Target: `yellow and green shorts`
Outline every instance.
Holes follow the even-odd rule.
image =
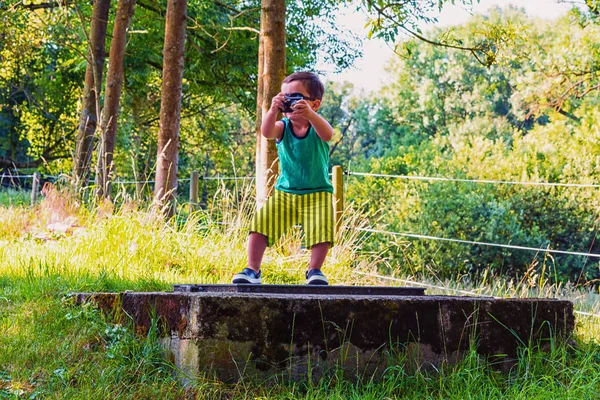
[[[333,246],[334,236],[334,226],[332,194],[328,192],[318,192],[299,195],[276,190],[274,193],[254,216],[250,226],[250,232],[256,232],[267,236],[270,247],[292,226],[301,225],[304,232],[304,244],[306,248],[311,248],[316,244],[328,242]]]

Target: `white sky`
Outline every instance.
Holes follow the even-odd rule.
[[[323,79],[342,82],[347,81],[352,82],[357,88],[372,91],[378,90],[389,78],[384,70],[384,66],[391,57],[395,56],[392,50],[381,40],[367,40],[367,31],[364,27],[367,18],[359,13],[351,11],[342,14],[337,18],[340,24],[357,33],[363,39],[363,57],[355,62],[354,67],[339,74],[333,74],[333,68],[323,64],[318,64],[317,69],[327,71]],[[489,8],[496,6],[504,7],[509,5],[513,5],[524,8],[529,15],[549,19],[554,19],[568,12],[572,5],[558,2],[557,0],[480,0],[480,3],[473,6],[472,11],[456,5],[447,4],[439,15],[437,26],[459,25],[467,21],[473,13],[478,14],[486,14]],[[433,25],[420,26],[424,31]]]

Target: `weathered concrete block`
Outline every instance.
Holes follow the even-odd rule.
[[[509,364],[515,359],[519,346],[544,343],[553,340],[564,340],[570,336],[574,327],[573,304],[567,301],[547,299],[507,299],[431,296],[380,296],[298,295],[243,293],[139,293],[127,292],[118,294],[78,294],[78,301],[92,300],[105,309],[120,308],[133,318],[136,331],[143,335],[150,328],[152,314],[160,320],[162,342],[170,357],[179,368],[189,374],[208,372],[225,381],[235,381],[243,374],[266,377],[282,372],[292,379],[318,378],[330,368],[342,368],[350,377],[359,375],[365,377],[380,373],[390,364],[404,363],[407,368],[421,368],[459,360],[473,342],[479,353]]]

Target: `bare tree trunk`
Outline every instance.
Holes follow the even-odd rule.
[[[259,47],[259,67],[257,106],[257,137],[256,166],[257,208],[261,207],[272,192],[278,173],[277,151],[274,140],[268,140],[261,135],[260,130],[262,115],[269,110],[272,98],[280,91],[281,83],[285,76],[286,54],[285,20],[286,8],[285,0],[262,0],[261,25],[261,31]]]
[[[99,147],[96,180],[96,198],[101,199],[110,198],[111,183],[113,168],[113,155],[115,146],[118,114],[122,87],[124,76],[124,60],[126,45],[126,34],[135,8],[135,0],[119,0],[118,4],[109,56],[109,66],[107,76],[105,99],[101,124],[101,139]]]
[[[102,79],[105,56],[105,45],[108,17],[110,6],[110,0],[94,0],[89,39],[83,102],[76,143],[73,173],[74,182],[77,187],[85,186],[89,180],[91,159],[93,151],[95,134],[99,112],[99,99],[102,87]]]
[[[256,121],[255,127],[256,139],[255,171],[256,179],[256,210],[260,209],[265,202],[267,197],[265,170],[261,162],[263,145],[263,138],[261,133],[262,115],[263,91],[264,61],[264,42],[262,34],[259,37],[258,60],[257,91],[257,98]]]
[[[168,0],[166,17],[165,38],[163,56],[163,73],[162,92],[156,170],[156,182],[154,192],[154,201],[156,206],[163,211],[166,216],[171,217],[175,212],[173,205],[177,186],[179,137],[183,71],[184,63],[184,51],[186,34],[187,0]]]

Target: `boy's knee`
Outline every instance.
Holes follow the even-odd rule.
[[[314,245],[310,246],[311,250],[329,250],[330,246],[331,248],[331,243],[329,242],[319,242],[321,243],[312,244]]]
[[[269,237],[261,233],[253,231],[252,230],[249,234],[249,236],[250,240],[254,240],[267,242]]]

